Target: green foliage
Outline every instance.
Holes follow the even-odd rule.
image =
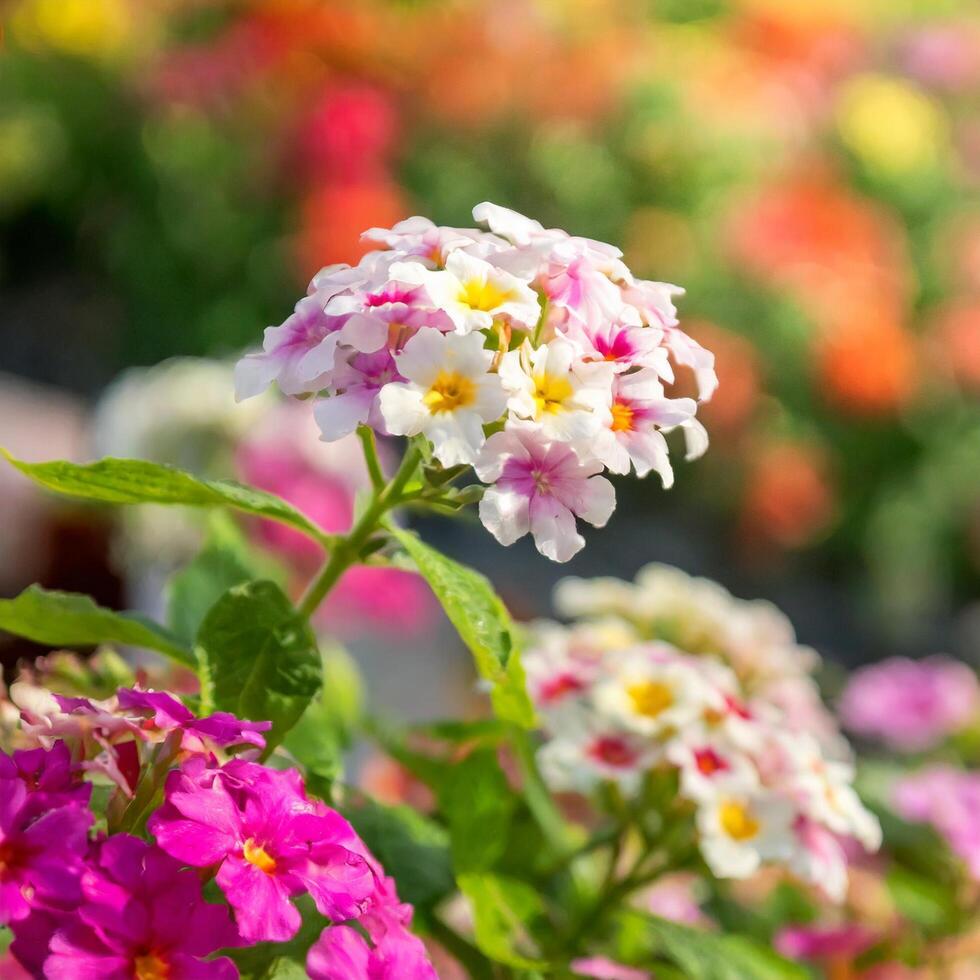
[[[810,975],[806,969],[779,956],[769,948],[746,937],[706,932],[638,911],[629,910],[621,915],[628,925],[641,924],[651,944],[650,953],[662,956],[679,967],[690,980],[796,980],[808,980]]]
[[[400,898],[420,908],[430,907],[454,890],[448,835],[437,823],[407,806],[388,806],[369,800],[354,807],[345,808],[344,813],[389,874],[395,878]]]
[[[172,631],[186,644],[192,645],[206,614],[229,588],[259,578],[274,577],[273,563],[254,549],[228,515],[217,511],[209,523],[208,535],[202,549],[194,559],[171,578],[167,590],[168,623]]]
[[[4,449],[0,450],[11,464],[39,485],[68,496],[110,504],[132,504],[147,503],[201,507],[228,506],[250,514],[287,524],[321,541],[327,536],[300,512],[276,496],[232,481],[203,479],[165,465],[139,460],[106,458],[92,464],[81,465],[60,461],[32,464],[17,459]]]
[[[473,908],[475,941],[481,951],[495,961],[521,969],[537,969],[546,966],[533,951],[527,952],[532,945],[533,923],[544,914],[542,898],[534,888],[519,880],[492,874],[473,872],[459,875],[457,879],[461,891],[469,900]],[[493,828],[487,828],[489,834]]]
[[[202,700],[214,708],[231,712],[242,718],[254,720],[271,720],[274,726],[266,738],[270,747],[276,746],[304,713],[321,686],[321,662],[314,636],[305,618],[295,611],[289,600],[274,582],[260,581],[231,587],[209,611],[200,628],[195,649],[201,669]]]
[[[483,749],[472,753],[461,762],[447,769],[438,795],[440,808],[448,823],[454,867],[459,874],[489,870],[500,859],[507,847],[508,832],[517,801],[508,784],[493,750]]]
[[[492,683],[491,698],[497,715],[526,729],[534,726],[534,711],[526,691],[525,678],[515,638],[515,628],[505,607],[485,577],[441,554],[424,543],[413,533],[392,526],[391,532],[408,554],[441,603],[448,617],[473,654],[480,676]]]
[[[0,600],[0,629],[50,646],[85,647],[106,643],[121,644],[157,651],[182,664],[194,665],[193,653],[182,645],[177,637],[157,624],[135,613],[117,613],[99,606],[89,596],[46,590],[34,584],[15,598]]]

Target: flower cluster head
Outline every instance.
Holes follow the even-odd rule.
[[[682,291],[672,285],[636,279],[613,246],[554,230],[507,209],[486,202],[474,208],[474,218],[489,230],[439,227],[419,216],[363,236],[378,247],[356,265],[323,268],[286,322],[266,330],[263,351],[244,357],[235,376],[240,399],[261,393],[274,381],[287,396],[323,395],[314,409],[324,440],[337,440],[364,423],[380,434],[423,437],[442,466],[472,465],[488,488],[479,508],[484,525],[505,545],[530,532],[539,550],[556,561],[568,561],[585,543],[576,530],[576,518],[602,527],[616,506],[612,487],[601,473],[657,472],[666,487],[673,479],[664,433],[679,427],[685,434],[689,459],[703,453],[708,437],[696,417],[698,400],[667,395],[677,363],[693,370],[699,400],[709,399],[717,384],[713,356],[679,329],[673,298]]]
[[[769,698],[771,678],[764,685],[744,661],[736,665],[724,643],[725,631],[709,632],[707,625],[721,626],[710,607],[698,630],[691,603],[674,605],[672,643],[653,634],[650,626],[659,605],[645,602],[652,578],[679,586],[683,580],[658,566],[642,572],[637,585],[606,580],[595,583],[568,581],[558,587],[559,606],[576,607],[598,618],[566,627],[548,623],[536,627],[535,642],[524,658],[532,696],[544,723],[546,741],[539,753],[542,770],[553,788],[588,793],[605,781],[615,783],[628,795],[638,794],[655,774],[674,774],[682,809],[691,813],[701,855],[714,875],[744,879],[766,864],[785,866],[839,900],[847,884],[846,841],[854,838],[869,851],[880,846],[880,828],[861,804],[852,786],[854,771],[848,757],[832,754],[822,739],[824,717],[813,731],[789,716],[778,698]],[[759,647],[759,668],[773,669],[771,651]],[[728,640],[740,634],[736,614]],[[706,584],[687,580],[694,591]],[[737,611],[738,603],[726,594],[728,603]]]
[[[239,974],[232,957],[220,953],[257,942],[283,942],[296,935],[302,918],[292,899],[308,893],[326,926],[307,964],[311,976],[352,980],[436,980],[423,943],[409,931],[413,908],[400,902],[393,883],[348,822],[326,804],[309,798],[298,771],[273,769],[256,761],[270,723],[242,721],[223,711],[200,719],[176,697],[161,691],[122,689],[105,701],[60,696],[24,684],[14,686],[21,710],[20,738],[37,746],[0,755],[0,922],[14,931],[11,954],[31,975],[59,980],[85,976],[122,980],[193,980],[200,977],[234,980]],[[89,776],[113,788],[105,812],[108,832],[95,836]],[[227,904],[206,902],[201,882],[213,877]],[[152,841],[129,832],[143,827]]]
[[[839,712],[843,725],[853,733],[879,739],[896,751],[913,752],[932,748],[949,736],[977,721],[980,711],[980,686],[972,668],[949,658],[937,656],[918,661],[901,658],[891,658],[858,670],[851,678],[840,702]]]

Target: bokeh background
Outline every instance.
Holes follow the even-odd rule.
[[[487,198],[573,232],[618,243],[636,274],[683,284],[682,322],[717,355],[720,389],[703,413],[713,444],[705,459],[679,466],[676,488],[623,480],[617,515],[566,570],[551,566],[524,543],[505,552],[476,525],[435,523],[425,529],[442,547],[487,572],[519,616],[547,612],[550,586],[561,573],[627,575],[656,559],[716,578],[739,595],[772,597],[791,615],[802,638],[841,663],[945,651],[980,662],[980,8],[969,0],[5,0],[0,75],[0,442],[31,459],[132,452],[232,472],[232,447],[257,427],[206,369],[150,396],[146,375],[104,393],[122,371],[179,356],[233,357],[286,315],[319,266],[358,258],[360,231],[420,212],[444,224],[468,224],[470,207]],[[14,594],[31,581],[89,592],[107,604],[153,605],[162,575],[133,574],[112,516],[40,498],[12,471],[0,472],[0,594]],[[425,596],[406,594],[415,645],[433,650],[445,635],[424,622]],[[370,672],[397,688],[402,676],[386,672],[392,639],[366,647]],[[7,665],[25,649],[0,643]]]

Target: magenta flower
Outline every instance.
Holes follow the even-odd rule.
[[[181,702],[168,693],[121,688],[117,693],[119,707],[123,710],[148,714],[149,718],[140,726],[144,732],[165,736],[175,731],[182,732],[181,749],[190,752],[207,752],[213,746],[249,745],[264,749],[265,741],[260,733],[271,728],[270,721],[243,721],[226,712],[218,712],[199,719]]]
[[[31,794],[23,780],[16,775],[0,778],[0,926],[26,918],[34,905],[51,903],[63,906],[77,900],[79,875],[88,843],[88,831],[93,819],[92,813],[78,799],[38,815],[30,800]]]
[[[163,806],[150,819],[148,826],[163,851],[194,867],[217,867],[216,880],[234,910],[241,934],[246,941],[287,940],[299,930],[300,916],[290,898],[308,891],[320,912],[332,920],[343,921],[360,915],[376,887],[375,876],[367,861],[342,844],[353,833],[340,815],[307,799],[298,772],[278,772],[237,759],[220,768],[208,768],[199,756],[168,776]]]
[[[307,974],[314,980],[439,980],[420,939],[404,929],[388,931],[372,946],[352,927],[340,925],[326,928],[310,950],[307,959]]]
[[[59,741],[50,749],[40,748],[16,751],[10,756],[0,751],[0,784],[5,780],[18,779],[23,783],[27,791],[27,798],[24,805],[24,816],[37,817],[49,810],[72,803],[87,806],[91,793],[91,785],[80,781],[80,768],[74,765],[66,743]]]
[[[556,561],[566,562],[584,547],[585,541],[576,529],[576,516],[598,528],[604,526],[615,508],[613,484],[599,474],[603,467],[598,461],[583,462],[566,444],[545,441],[537,430],[515,426],[509,430],[492,435],[487,441],[474,468],[482,481],[491,484],[480,503],[480,516],[483,523],[501,544],[509,545],[530,532],[540,553]]]
[[[106,839],[82,875],[83,899],[76,913],[55,932],[50,943],[50,954],[44,962],[44,976],[50,980],[229,980],[239,977],[237,969],[229,958],[205,959],[219,949],[240,944],[226,907],[204,902],[198,877],[153,845],[126,834]]]
[[[855,733],[880,739],[894,749],[908,752],[928,749],[970,723],[980,710],[980,686],[973,671],[965,665],[945,657],[933,657],[921,661],[893,658],[858,670],[851,679],[840,702],[839,711],[843,724]]]

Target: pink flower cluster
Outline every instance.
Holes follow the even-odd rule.
[[[679,427],[685,432],[689,459],[701,454],[708,444],[693,398],[668,398],[664,385],[674,382],[673,362],[693,369],[701,401],[710,398],[717,384],[713,356],[679,329],[672,298],[681,291],[674,286],[634,278],[614,247],[543,226],[506,208],[484,203],[474,208],[474,218],[490,230],[439,227],[421,216],[365,233],[365,239],[383,248],[367,253],[356,267],[331,266],[316,274],[306,295],[283,325],[267,328],[263,351],[244,357],[235,373],[239,398],[256,395],[274,381],[287,396],[324,395],[314,410],[324,438],[333,442],[365,423],[383,434],[424,437],[443,466],[472,465],[481,481],[489,485],[479,508],[484,525],[505,545],[531,532],[541,553],[564,562],[584,546],[575,518],[602,527],[615,507],[613,488],[600,473],[657,472],[666,487],[673,480],[664,433]]]
[[[895,750],[907,752],[920,751],[931,748],[980,717],[980,686],[973,671],[964,664],[945,657],[937,656],[918,661],[901,658],[892,658],[861,669],[854,673],[841,699],[839,713],[843,725],[854,733],[879,739]]]
[[[413,909],[399,901],[394,884],[343,816],[308,795],[296,770],[276,771],[244,756],[226,757],[222,745],[262,746],[267,723],[242,722],[223,712],[198,720],[179,700],[161,692],[125,689],[108,703],[53,696],[56,710],[47,715],[25,714],[24,731],[47,744],[0,757],[0,922],[13,930],[12,956],[30,975],[55,980],[92,976],[112,980],[193,980],[204,977],[232,980],[239,975],[232,958],[214,954],[257,942],[290,940],[298,931],[301,915],[291,899],[306,892],[328,924],[309,954],[308,975],[323,980],[436,980],[423,943],[409,931]],[[126,802],[163,782],[165,797],[146,822],[155,843],[127,833],[112,833],[114,815],[124,812]],[[92,837],[91,785],[82,780],[93,768],[113,776],[123,808],[108,807],[110,833]],[[214,878],[228,905],[205,902],[198,869]],[[102,759],[90,758],[93,740]]]
[[[960,770],[949,766],[934,766],[904,777],[894,786],[893,801],[896,810],[905,820],[930,824],[948,844],[950,848],[965,864],[970,875],[980,881],[980,773]]]

